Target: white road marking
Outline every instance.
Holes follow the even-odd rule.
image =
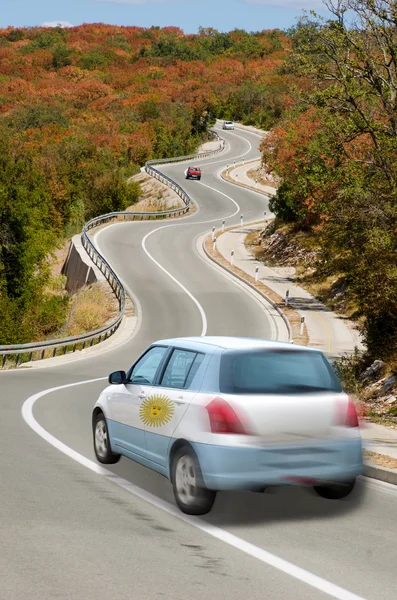
[[[197,307],[200,313],[202,320],[202,329],[201,336],[205,336],[207,331],[208,324],[206,315],[204,309],[196,298],[186,287],[167,270],[151,255],[146,246],[146,242],[148,238],[157,232],[167,228],[178,226],[180,224],[172,224],[170,225],[161,226],[149,232],[142,240],[142,247],[147,256],[167,275],[190,297]],[[230,219],[240,212],[240,207],[234,199],[220,191],[206,184],[200,183],[201,185],[216,192],[217,193],[222,195],[231,201],[236,207],[236,211],[232,214],[225,217]],[[201,225],[216,222],[215,218],[210,220],[190,223],[187,224]]]
[[[146,242],[149,237],[157,232],[167,228],[180,226],[183,223],[172,223],[174,224],[164,225],[159,227],[146,234],[141,243],[142,248],[147,256],[173,281],[188,295],[197,307],[200,313],[202,321],[202,329],[201,336],[205,336],[207,331],[208,324],[206,315],[203,308],[195,296],[177,279],[151,255],[146,246]],[[240,207],[234,199],[214,188],[205,184],[200,184],[222,195],[231,201],[235,205],[236,209],[233,213],[225,217],[225,219],[230,219],[240,212]],[[198,221],[187,223],[184,218],[183,225],[202,225],[216,222],[218,219],[212,219],[204,221]],[[98,232],[94,237],[94,244],[97,245],[98,238],[106,229],[115,224],[111,224]],[[129,223],[118,223],[118,225],[126,225]],[[128,293],[132,293],[127,286]],[[137,313],[141,315],[141,310]],[[122,281],[123,284],[126,288],[124,281]]]
[[[42,391],[28,398],[22,406],[22,416],[28,426],[46,441],[57,449],[83,466],[114,483],[128,492],[184,522],[189,524],[213,537],[278,570],[320,591],[337,600],[363,600],[365,599],[305,570],[220,528],[207,523],[201,518],[189,516],[179,511],[176,507],[123,478],[116,475],[100,465],[77,452],[56,438],[41,426],[36,420],[33,414],[34,405],[39,399],[51,393],[68,388],[105,380],[107,377],[90,380],[59,386]]]
[[[249,286],[208,258],[203,249],[203,242],[206,234],[199,234],[196,238],[196,250],[199,256],[206,264],[219,273],[237,287],[249,295],[254,302],[256,302],[266,316],[271,328],[271,332],[270,339],[275,340],[280,340],[280,331],[277,323],[279,320],[282,325],[286,329],[285,325],[277,311],[261,296]],[[288,341],[289,338],[287,329],[287,337],[285,341]]]
[[[142,241],[141,246],[145,253],[149,258],[157,266],[175,283],[188,295],[197,307],[200,313],[202,321],[202,327],[201,336],[205,336],[207,331],[208,324],[206,315],[204,309],[194,295],[177,279],[154,258],[146,248],[146,242],[149,237],[155,233],[168,227],[172,227],[172,225],[168,225],[157,228],[146,234]]]

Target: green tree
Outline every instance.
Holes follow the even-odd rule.
[[[51,64],[54,69],[57,70],[69,65],[72,64],[71,54],[72,54],[65,44],[57,44],[52,52],[52,62]]]
[[[298,148],[293,152],[287,167],[278,166],[285,178],[273,206],[279,216],[292,215],[301,225],[307,221],[308,207],[314,203],[321,225],[324,263],[328,272],[343,273],[364,321],[363,332],[367,342],[370,356],[390,357],[397,353],[397,235],[397,74],[397,14],[393,0],[345,0],[336,2],[329,0],[327,4],[333,16],[327,20],[314,15],[305,19],[291,34],[294,51],[286,69],[312,83],[302,95],[298,112],[289,121],[293,122],[310,106],[316,109],[320,124],[312,139],[302,143],[307,155],[303,158]],[[285,147],[285,136],[279,139],[279,148]]]

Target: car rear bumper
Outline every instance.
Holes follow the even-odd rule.
[[[198,457],[206,487],[215,490],[254,490],[273,485],[312,485],[328,482],[348,481],[357,477],[363,472],[363,460],[361,438],[349,440],[336,441],[308,446],[251,448],[245,447],[218,446],[194,443],[192,445]]]

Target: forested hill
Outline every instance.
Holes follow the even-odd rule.
[[[281,75],[279,69],[289,51],[289,39],[280,31],[220,33],[211,29],[201,29],[197,35],[186,35],[177,28],[155,28],[117,27],[96,24],[67,28],[0,29],[0,316],[0,344],[37,340],[53,333],[63,320],[64,300],[48,293],[49,273],[46,267],[49,252],[60,240],[77,231],[88,218],[113,210],[123,209],[138,199],[139,189],[125,182],[147,159],[192,153],[217,116],[269,128],[274,124],[291,101],[289,87],[295,75]]]

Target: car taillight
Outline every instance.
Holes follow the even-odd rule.
[[[245,428],[234,410],[226,401],[218,397],[213,400],[206,407],[209,416],[211,431],[212,433],[225,434],[236,434],[249,435],[247,428]]]
[[[336,424],[339,426],[350,427],[359,427],[359,423],[356,408],[354,403],[349,397],[348,400],[347,411],[346,408],[345,403],[338,403],[338,411]]]

